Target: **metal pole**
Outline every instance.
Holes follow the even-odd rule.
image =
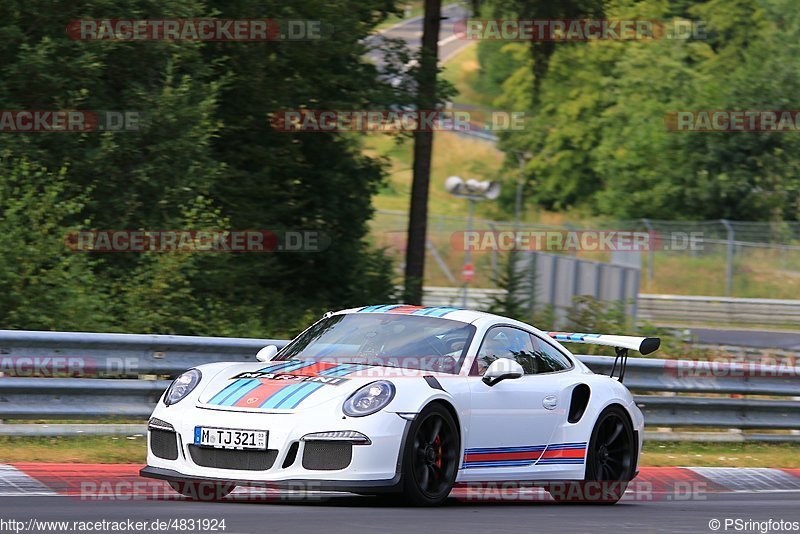
[[[492,276],[495,281],[498,280],[499,274],[498,247],[494,247],[492,251],[491,260]],[[496,235],[498,234],[496,225],[492,222],[488,222],[487,224],[492,232]]]
[[[473,224],[474,208],[475,200],[468,197],[468,212],[467,231],[467,235],[471,234]],[[467,308],[469,282],[464,279],[463,296],[462,307]],[[471,264],[471,251],[469,247],[465,247],[464,266]],[[463,268],[462,270],[462,277],[463,275]]]
[[[650,239],[648,241],[650,244],[648,252],[648,281],[652,282],[654,275],[654,245],[652,241],[654,236],[653,235],[653,227],[649,219],[643,217],[642,221],[650,235]]]
[[[532,156],[531,152],[517,153],[519,165],[519,174],[517,178],[515,201],[514,230],[517,231],[521,222],[522,208],[522,197],[524,185],[524,173],[526,161],[530,159]]]
[[[520,224],[522,207],[522,201],[523,179],[522,174],[524,167],[524,160],[522,157],[519,158],[520,174],[517,178],[515,201],[514,224],[514,231],[518,230]]]
[[[726,296],[732,296],[733,282],[733,258],[734,250],[733,250],[735,234],[733,227],[728,220],[720,219],[721,222],[727,230],[727,247],[726,270]]]

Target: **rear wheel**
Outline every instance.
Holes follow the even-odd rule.
[[[177,492],[186,497],[198,501],[215,501],[223,498],[232,492],[236,488],[235,484],[231,483],[199,482],[187,482],[169,481],[169,485]]]
[[[403,458],[403,495],[407,503],[418,506],[431,506],[441,504],[451,492],[457,473],[460,445],[460,440],[456,423],[448,410],[439,404],[431,404],[416,417],[412,423],[404,449]]]
[[[622,406],[612,405],[605,409],[597,419],[588,447],[585,480],[551,485],[550,494],[557,502],[568,503],[581,503],[614,504],[620,500],[634,474],[637,444],[630,421]]]

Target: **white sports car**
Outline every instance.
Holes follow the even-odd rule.
[[[622,381],[628,348],[647,354],[659,348],[659,338],[544,332],[521,322],[486,313],[447,307],[379,305],[328,313],[281,350],[272,345],[260,350],[254,363],[211,363],[184,372],[166,391],[149,420],[147,465],[140,474],[165,480],[184,495],[199,496],[199,486],[212,487],[215,497],[229,493],[237,484],[347,491],[361,494],[400,493],[411,503],[423,505],[441,504],[456,483],[514,481],[542,483],[546,488],[568,481],[614,482],[619,489],[604,501],[616,502],[636,472],[642,442],[643,416]],[[558,341],[616,346],[615,377],[594,374]]]

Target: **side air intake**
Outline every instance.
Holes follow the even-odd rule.
[[[568,415],[568,422],[573,424],[579,422],[584,414],[590,398],[590,389],[588,385],[584,384],[578,384],[572,391]]]

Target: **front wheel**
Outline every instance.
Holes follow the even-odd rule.
[[[451,414],[441,404],[431,404],[416,417],[412,423],[404,449],[402,466],[403,488],[403,495],[407,503],[418,506],[432,506],[441,504],[451,492],[457,474],[460,446],[460,439],[457,426]]]
[[[235,484],[229,483],[201,482],[186,482],[168,481],[169,484],[172,489],[184,496],[192,500],[199,501],[216,501],[223,498],[232,492],[236,488]]]
[[[603,410],[596,421],[587,450],[586,472],[584,481],[566,482],[562,484],[551,484],[550,494],[558,503],[580,503],[613,504],[619,501],[624,494],[629,482],[634,476],[636,451],[638,447],[630,421],[623,408],[617,405],[612,405]]]

